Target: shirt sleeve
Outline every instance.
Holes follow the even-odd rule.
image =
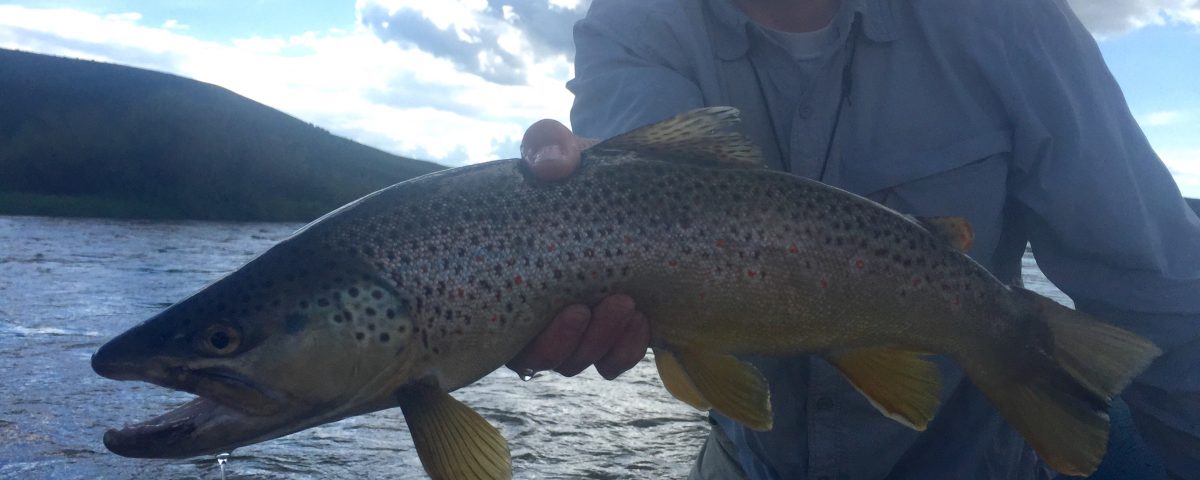
[[[1175,182],[1138,127],[1117,84],[1104,63],[1096,43],[1063,0],[1039,1],[1013,1],[1003,68],[1009,77],[1000,79],[1014,125],[1014,158],[1011,190],[1026,213],[1027,229],[1037,262],[1044,273],[1084,311],[1147,337],[1166,351],[1123,395],[1147,444],[1157,452],[1174,475],[1200,471],[1200,367],[1200,254],[1200,222],[1184,201]]]
[[[680,30],[687,25],[671,25],[672,12],[659,11],[668,7],[661,1],[649,7],[643,2],[596,0],[585,18],[577,23],[574,31],[576,77],[566,85],[576,95],[571,112],[572,127],[576,134],[586,137],[606,138],[704,105],[699,86],[685,73],[686,43],[679,40]]]

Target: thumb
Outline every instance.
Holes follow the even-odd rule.
[[[559,180],[570,176],[578,167],[582,150],[596,143],[597,141],[576,136],[568,128],[558,121],[550,119],[544,119],[536,122],[527,129],[522,140],[521,149],[522,161],[535,176],[544,180]]]

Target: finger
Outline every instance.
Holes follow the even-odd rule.
[[[634,302],[629,296],[618,294],[604,298],[592,311],[592,318],[582,339],[570,357],[554,370],[566,376],[575,376],[605,356],[624,333],[625,329],[634,313]]]
[[[579,165],[582,151],[597,142],[593,140],[575,136],[566,126],[556,120],[544,119],[536,122],[527,129],[522,140],[521,149],[522,160],[534,175],[545,180],[557,180],[565,178],[574,172]]]
[[[599,361],[595,363],[596,370],[603,378],[611,380],[638,364],[645,357],[650,341],[650,334],[649,323],[643,314],[635,311],[633,316],[626,327],[625,332],[612,349]]]
[[[584,305],[576,304],[564,308],[546,328],[514,358],[506,365],[519,374],[554,369],[567,360],[583,338],[591,318],[591,309]]]

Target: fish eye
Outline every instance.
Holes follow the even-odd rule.
[[[240,332],[233,327],[226,325],[219,324],[207,327],[196,339],[197,347],[204,353],[211,355],[221,356],[228,355],[237,350],[240,344]]]

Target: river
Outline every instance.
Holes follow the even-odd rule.
[[[295,230],[300,225],[265,223],[159,222],[0,216],[0,436],[0,478],[248,478],[421,478],[423,473],[399,408],[343,420],[242,449],[220,463],[215,457],[180,460],[143,460],[122,458],[108,452],[100,442],[105,429],[149,418],[185,401],[191,396],[144,384],[107,380],[92,373],[88,358],[104,341],[231,271]],[[671,398],[661,387],[649,358],[615,382],[604,381],[592,370],[572,379],[546,373],[525,382],[504,368],[454,394],[498,426],[510,443],[517,478],[683,478],[708,429],[704,415]],[[1026,285],[1066,302],[1027,259]]]

